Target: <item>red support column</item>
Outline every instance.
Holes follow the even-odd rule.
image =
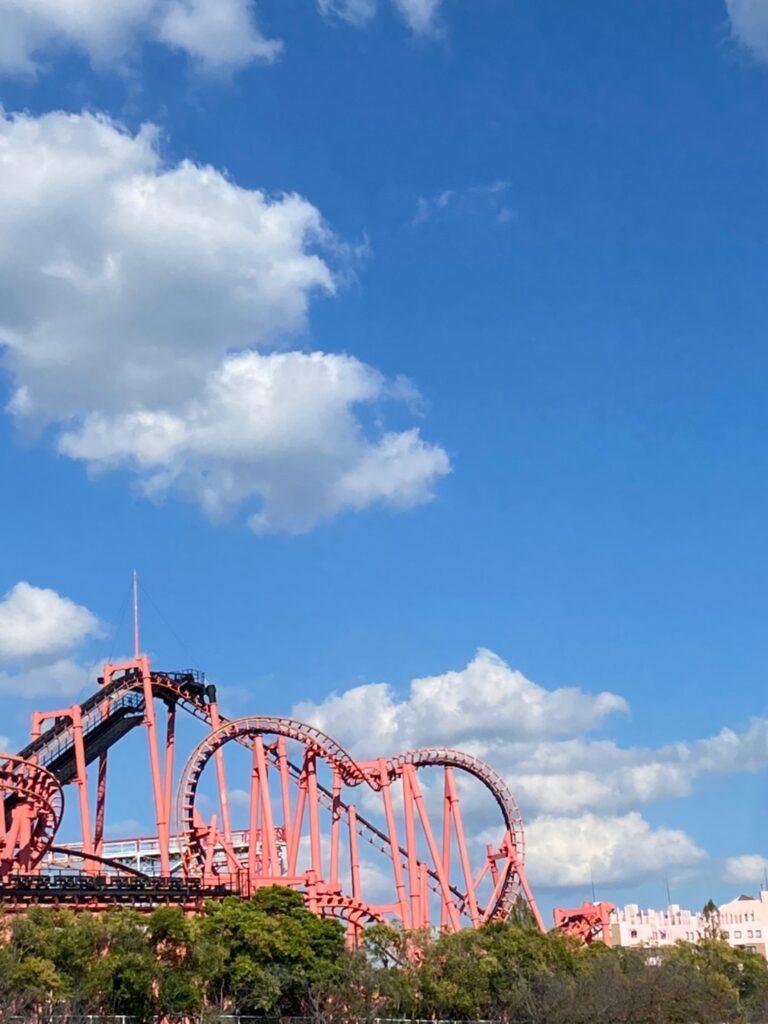
[[[448,919],[456,932],[461,928],[459,916],[450,888],[449,878],[445,871],[426,810],[418,781],[414,773],[411,779],[414,799],[428,846],[439,881]]]
[[[350,804],[348,812],[349,832],[350,865],[352,897],[356,899],[361,899],[360,868],[358,844],[356,810],[354,806]]]
[[[452,770],[447,769],[446,780],[448,786],[450,801],[461,865],[466,887],[471,921],[475,928],[479,927],[480,921],[468,851],[458,797]]]
[[[175,741],[175,726],[176,710],[174,705],[169,705],[167,710],[164,782],[165,814],[166,820],[169,824],[169,835],[170,828],[173,788],[173,776]]]
[[[450,792],[448,782],[448,773],[451,769],[447,765],[444,769],[443,827],[442,848],[442,861],[446,877],[450,877],[451,839],[451,807]],[[447,902],[443,899],[441,903],[441,916],[440,927],[444,930],[448,924]]]
[[[314,752],[309,751],[307,755],[307,792],[309,807],[311,867],[316,879],[322,877],[322,854],[319,821],[319,805],[316,770],[316,758]]]
[[[487,919],[489,908],[492,908],[498,899],[501,893],[506,877],[507,870],[510,864],[510,860],[507,856],[500,872],[497,868],[494,879],[495,885],[491,897],[488,902],[486,910],[486,915],[484,915],[484,924]]]
[[[284,838],[286,845],[290,845],[291,813],[290,780],[286,750],[285,738],[281,735],[277,740],[277,755],[280,780],[282,803]]]
[[[517,872],[521,887],[539,929],[542,933],[546,933],[547,929],[534,896],[529,886],[524,872],[522,868],[518,866]],[[608,929],[608,940],[607,944],[610,945],[610,932]]]
[[[165,806],[165,796],[159,754],[153,690],[149,662],[146,657],[140,657],[139,664],[142,675],[143,691],[145,703],[145,722],[147,730],[153,791],[160,852],[161,875],[170,876],[169,829]]]
[[[105,811],[107,772],[108,755],[106,751],[99,755],[98,768],[96,806],[96,819],[94,833],[94,851],[98,856],[102,855],[103,846]]]
[[[258,734],[254,739],[254,745],[261,795],[262,817],[262,863],[267,866],[267,870],[263,870],[263,874],[276,877],[281,875],[278,856],[269,785],[268,773],[262,737]]]
[[[222,829],[225,841],[230,847],[232,838],[231,831],[231,822],[228,801],[228,796],[223,751],[221,747],[214,754],[216,769],[221,815]],[[209,709],[212,731],[216,730],[221,724],[216,702],[209,704]]]
[[[414,806],[411,782],[412,765],[404,765],[402,771],[403,803],[403,811],[405,823],[408,872],[412,927],[417,928],[421,926],[420,890],[414,816]]]
[[[421,926],[425,930],[430,928],[429,898],[428,879],[427,869],[425,863],[419,863],[421,898],[422,919]]]
[[[486,851],[487,861],[494,886],[496,885],[498,878],[498,870],[496,862],[496,855],[492,844],[486,844]]]
[[[73,741],[76,770],[76,783],[78,790],[83,850],[86,853],[93,853],[93,843],[91,829],[87,771],[84,748],[81,710],[79,705],[73,705],[69,713],[73,727]],[[86,860],[83,867],[87,874],[95,874],[98,869],[96,863],[90,860]]]
[[[340,807],[341,779],[336,769],[334,768],[332,790],[332,811],[330,857],[330,874],[329,883],[334,887],[338,886],[339,864],[339,837],[341,812]]]
[[[204,863],[204,872],[203,877],[206,882],[211,880],[213,875],[213,860],[217,838],[217,817],[215,813],[212,816],[209,828]]]
[[[7,832],[1,860],[12,863],[14,858],[14,851],[17,844],[21,828],[22,818],[21,807],[17,807],[14,811],[12,816],[10,828]]]
[[[256,868],[258,827],[260,800],[259,779],[259,770],[255,743],[252,748],[252,764],[249,794],[249,841],[247,862],[248,870],[249,890],[251,894],[255,891],[255,885],[257,874]],[[262,831],[261,874],[264,875],[264,853],[263,830]]]
[[[289,877],[295,877],[297,872],[297,861],[305,808],[307,789],[307,756],[305,754],[304,765],[300,774],[298,784],[299,789],[295,813],[292,825],[288,849],[288,867],[287,872]]]
[[[395,819],[390,790],[390,783],[385,759],[378,759],[378,765],[389,840],[391,848],[393,869],[395,885],[402,923],[406,930],[412,927],[410,908],[406,895]]]

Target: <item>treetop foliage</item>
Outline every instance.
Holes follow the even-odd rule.
[[[280,887],[261,888],[250,901],[230,898],[206,906],[204,915],[187,918],[178,908],[162,907],[147,915],[124,909],[95,914],[38,908],[12,919],[0,941],[0,1021],[15,1016],[30,1023],[95,1015],[127,1015],[140,1022],[161,1019],[200,1021],[228,1013],[274,1019],[302,1017],[329,1024],[388,1018],[497,1021],[512,1024],[768,1024],[768,966],[762,956],[733,948],[715,938],[658,950],[609,949],[599,943],[582,949],[560,933],[541,934],[524,919],[441,936],[402,932],[385,924],[370,927],[357,950],[346,949],[343,925],[308,912],[300,895]]]

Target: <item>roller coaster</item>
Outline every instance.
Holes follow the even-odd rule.
[[[256,715],[227,720],[219,711],[216,689],[197,671],[154,671],[147,656],[137,654],[127,662],[105,665],[95,692],[79,705],[33,714],[30,742],[15,755],[0,753],[0,902],[10,914],[36,904],[92,908],[126,905],[148,910],[170,903],[194,912],[210,899],[250,895],[260,886],[282,884],[300,891],[311,911],[343,920],[352,938],[369,922],[399,921],[404,928],[457,930],[507,918],[518,900],[525,900],[540,928],[544,925],[524,873],[524,831],[520,811],[505,781],[489,766],[473,755],[441,747],[411,750],[393,757],[359,761],[321,730],[290,718]],[[135,805],[153,819],[155,835],[115,839],[107,812],[114,749],[130,743]],[[197,721],[201,735],[176,779],[175,764],[178,713]],[[138,791],[146,778],[148,791],[143,801]]]

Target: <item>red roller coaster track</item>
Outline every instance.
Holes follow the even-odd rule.
[[[32,716],[32,740],[17,756],[0,755],[0,900],[12,911],[36,902],[94,907],[125,903],[146,908],[172,901],[193,910],[205,899],[235,892],[245,897],[263,885],[282,884],[301,890],[310,909],[346,920],[351,934],[368,922],[398,919],[405,927],[459,929],[506,917],[522,894],[541,928],[543,924],[525,877],[523,821],[514,798],[501,777],[477,757],[437,746],[373,760],[357,761],[334,740],[313,726],[285,717],[251,716],[229,721],[219,713],[215,690],[196,673],[152,672],[148,657],[138,656],[122,664],[106,664],[96,692],[81,704]],[[156,838],[108,842],[107,802],[110,750],[139,728],[146,733],[147,773]],[[189,757],[175,787],[176,718],[180,709],[203,723],[206,732]],[[69,830],[77,828],[78,842],[60,841],[65,789],[75,797],[67,818]],[[488,811],[498,813],[498,831],[487,834]],[[235,827],[232,800],[235,793],[243,827]],[[228,777],[246,781],[246,786],[230,788]],[[131,858],[133,848],[144,850],[144,861]]]

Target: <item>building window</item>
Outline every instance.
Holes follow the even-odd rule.
[[[631,939],[636,939],[638,934],[636,929],[631,929],[630,934]]]
[[[727,940],[730,937],[729,932],[724,930],[723,932],[722,930],[722,937]]]
[[[738,931],[734,931],[733,936],[736,939],[741,939],[741,932],[740,930]]]
[[[753,938],[753,930],[748,930],[747,933],[747,938]]]
[[[756,929],[755,932],[755,937],[757,938],[761,938],[762,936],[761,930],[760,929]]]

